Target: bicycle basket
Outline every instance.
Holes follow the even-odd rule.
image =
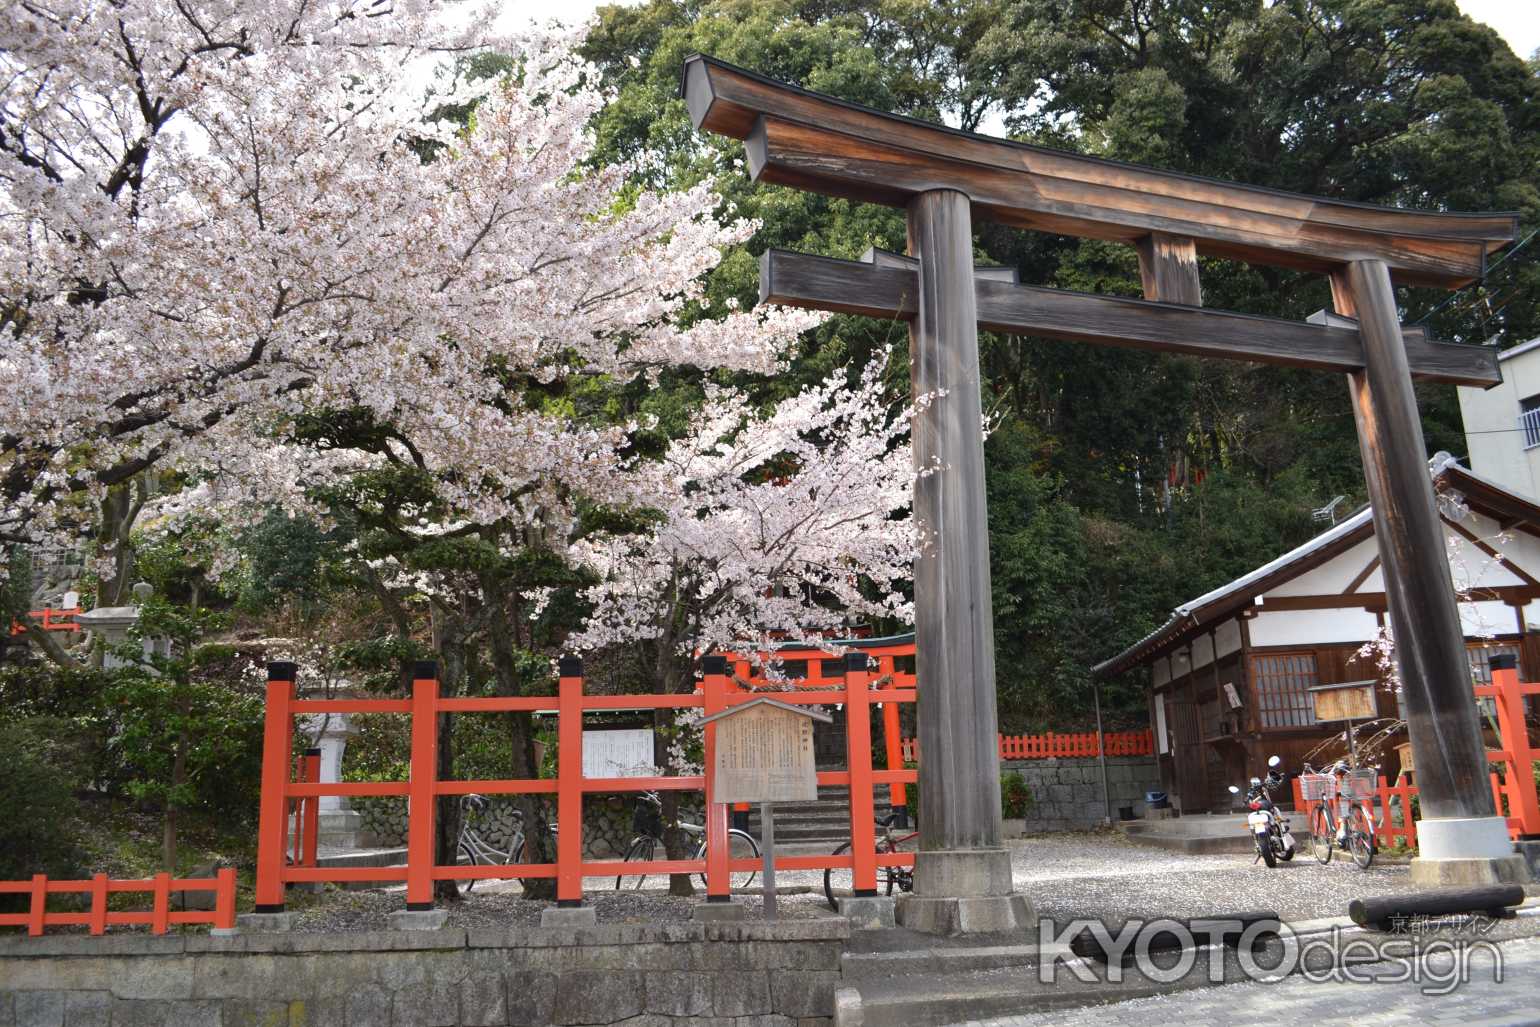
[[[1302,795],[1306,801],[1312,802],[1333,799],[1336,794],[1336,781],[1334,776],[1329,774],[1304,774],[1299,778]]]
[[[1377,773],[1373,768],[1350,770],[1345,777],[1343,788],[1344,794],[1349,798],[1355,800],[1368,800],[1374,798],[1377,792]]]
[[[639,800],[634,804],[632,823],[633,834],[640,836],[647,836],[657,838],[662,836],[662,821],[660,809],[652,803],[645,800]]]

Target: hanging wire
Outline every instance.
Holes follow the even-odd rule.
[[[1442,301],[1412,324],[1421,325],[1454,301],[1472,290],[1480,289],[1486,279],[1484,275],[1483,279],[1451,293]],[[1522,250],[1540,233],[1540,228],[1531,231],[1524,239],[1508,250],[1495,262],[1487,268],[1486,276],[1489,276],[1513,256]],[[1462,310],[1480,301],[1479,294],[1475,294],[1461,309]]]

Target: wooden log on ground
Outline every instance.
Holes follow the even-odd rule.
[[[1349,903],[1349,916],[1357,925],[1385,930],[1393,929],[1398,923],[1405,924],[1419,917],[1435,917],[1466,914],[1477,914],[1495,917],[1506,916],[1510,908],[1520,905],[1525,898],[1522,885],[1503,885],[1463,888],[1437,889],[1355,899]]]

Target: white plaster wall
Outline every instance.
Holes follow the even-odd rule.
[[[1485,637],[1500,634],[1509,634],[1516,631],[1516,620],[1512,607],[1500,602],[1459,603],[1458,608],[1464,633],[1469,638]]]
[[[1160,686],[1169,682],[1170,678],[1169,660],[1162,658],[1154,662],[1152,674],[1152,682],[1154,686]]]
[[[1375,539],[1371,536],[1326,563],[1282,584],[1267,594],[1284,596],[1341,594],[1368,562],[1376,556],[1378,552]]]
[[[1215,640],[1220,659],[1237,651],[1241,648],[1242,638],[1239,621],[1233,619],[1224,622],[1217,627],[1215,633]]]
[[[1540,347],[1499,361],[1504,381],[1491,389],[1461,387],[1457,389],[1465,431],[1470,467],[1477,473],[1531,498],[1540,498],[1540,447],[1525,451],[1524,432],[1513,430],[1519,428],[1520,400],[1540,394]]]
[[[1192,665],[1195,669],[1210,665],[1213,661],[1213,646],[1208,635],[1204,634],[1192,640]]]
[[[1252,646],[1298,646],[1366,641],[1374,636],[1378,625],[1374,614],[1362,609],[1349,609],[1268,611],[1265,605],[1250,624],[1249,630]]]

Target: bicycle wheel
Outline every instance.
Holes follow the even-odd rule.
[[[847,868],[827,868],[824,873],[824,889],[829,909],[839,912],[838,898],[849,897],[853,894],[853,871]],[[851,846],[848,842],[837,847],[831,855],[838,856],[848,854]]]
[[[646,862],[652,859],[654,848],[654,839],[644,836],[638,836],[631,844],[624,858],[624,862]],[[641,889],[645,878],[645,874],[637,874],[632,879],[632,887],[636,890]],[[622,890],[627,875],[621,874],[616,877],[616,890]]]
[[[879,876],[886,881],[886,895],[893,895],[895,888],[904,893],[912,892],[913,886],[913,866],[908,866],[879,867]],[[918,832],[894,837],[886,844],[879,843],[879,852],[898,853],[914,853],[918,851]]]
[[[1353,860],[1360,868],[1367,869],[1372,863],[1374,852],[1373,826],[1360,806],[1354,805],[1350,811],[1348,825],[1348,847]]]
[[[1321,802],[1311,812],[1310,822],[1312,853],[1322,865],[1329,863],[1332,855],[1333,837],[1334,832],[1332,826],[1330,814],[1325,804]]]
[[[759,859],[761,854],[758,844],[752,836],[740,830],[729,830],[729,850],[731,859]],[[746,871],[738,870],[731,873],[731,888],[736,889],[746,889],[752,884],[757,872],[753,870]]]
[[[475,865],[479,862],[471,848],[462,841],[457,848],[457,865]],[[478,879],[470,878],[455,880],[457,893],[462,896],[468,895],[475,887]]]

